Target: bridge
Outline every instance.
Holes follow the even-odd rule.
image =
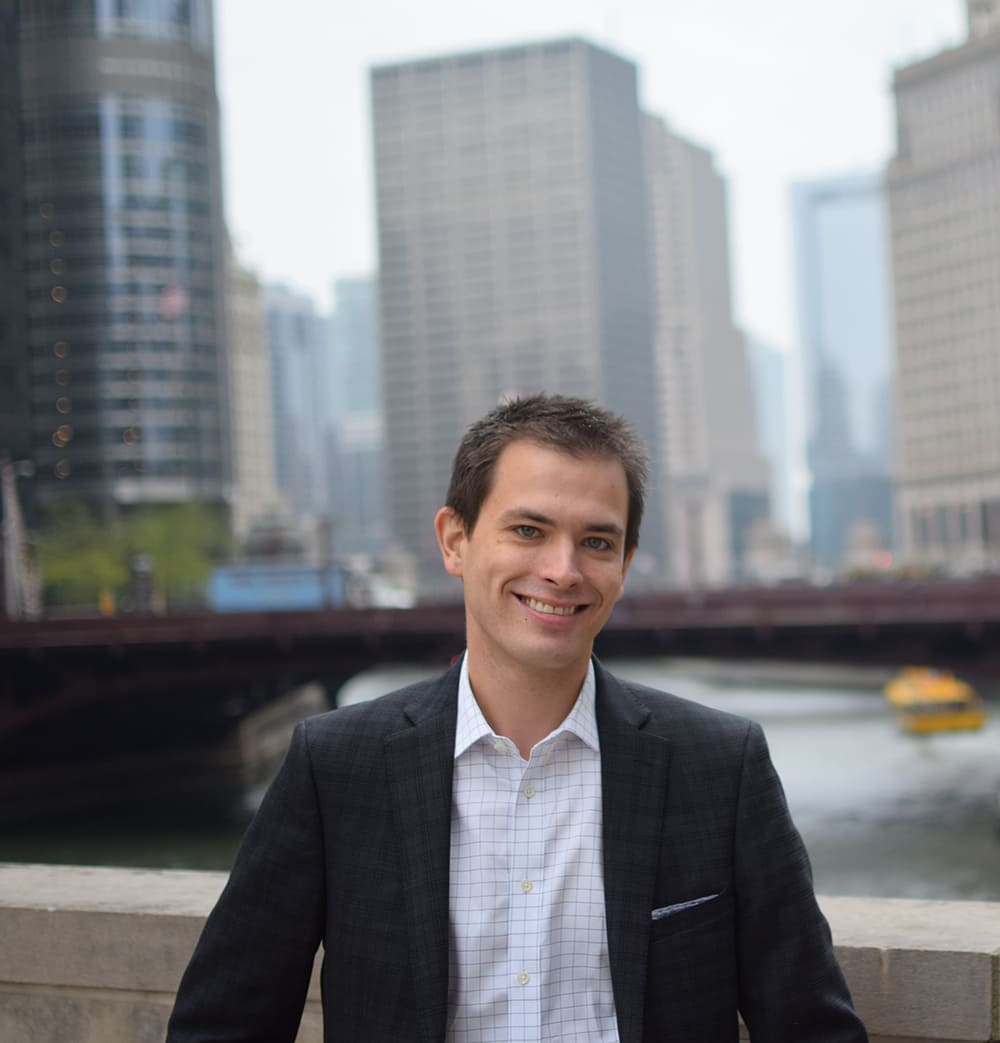
[[[56,765],[69,779],[74,763],[102,761],[111,772],[125,749],[144,766],[167,751],[187,750],[186,759],[161,768],[174,776],[195,777],[191,748],[216,750],[232,738],[237,722],[307,682],[318,681],[333,694],[352,676],[372,666],[404,662],[445,666],[464,646],[464,619],[461,604],[430,604],[413,609],[328,609],[312,612],[197,614],[0,622],[0,794],[24,801],[25,790],[49,783]],[[969,581],[907,583],[873,582],[827,587],[800,586],[667,592],[626,598],[618,605],[597,643],[598,655],[786,660],[893,665],[915,662],[948,667],[976,679],[1000,677],[1000,576]],[[2,782],[28,772],[5,789]]]

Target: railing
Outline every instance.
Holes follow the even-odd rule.
[[[0,1039],[7,1043],[162,1043],[175,990],[206,916],[225,881],[225,874],[215,873],[0,864]],[[827,898],[820,901],[831,923],[838,956],[873,1043],[983,1043],[1000,1039],[1000,903]],[[315,974],[297,1043],[319,1043],[323,1039],[318,988]]]
[[[1000,622],[1000,574],[973,580],[856,582],[842,585],[697,589],[626,595],[609,622],[609,629],[660,628],[684,630],[709,628],[838,627],[944,624],[963,625],[974,631]],[[291,640],[365,635],[447,633],[463,627],[463,614],[457,590],[455,602],[421,605],[411,609],[361,608],[331,608],[309,611],[272,611],[43,619],[28,623],[0,622],[0,650],[31,649],[36,652],[91,646],[138,647],[167,644],[211,644],[264,637]]]

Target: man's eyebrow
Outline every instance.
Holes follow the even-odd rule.
[[[620,526],[614,523],[596,523],[586,526],[586,529],[591,532],[603,533],[620,537],[624,535],[624,529]]]
[[[527,521],[550,526],[555,524],[554,520],[529,508],[513,507],[501,513],[499,520],[502,524],[506,524]]]
[[[529,508],[514,507],[502,512],[498,519],[501,524],[528,523],[536,523],[540,525],[554,526],[556,523],[554,519]],[[612,522],[595,522],[584,526],[585,531],[622,537],[624,533],[624,528]]]

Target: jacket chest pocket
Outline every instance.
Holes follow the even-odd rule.
[[[697,897],[655,910],[651,914],[652,921],[650,939],[653,944],[685,934],[699,932],[715,933],[720,932],[731,933],[735,902],[730,888],[719,893]]]

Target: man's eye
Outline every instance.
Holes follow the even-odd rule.
[[[585,546],[593,550],[607,550],[611,548],[611,544],[606,538],[602,537],[591,536],[586,538],[584,541]]]
[[[536,526],[524,524],[526,525],[520,525],[515,528],[515,532],[520,536],[527,539],[535,538],[539,534],[539,530]]]

